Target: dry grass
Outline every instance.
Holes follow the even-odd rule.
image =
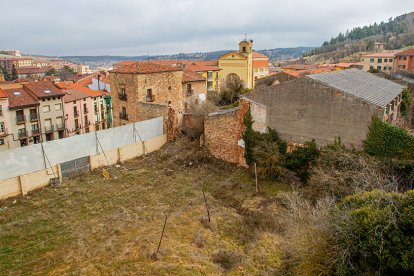
[[[49,187],[26,196],[0,202],[0,275],[9,274],[173,274],[187,275],[200,274],[266,274],[273,273],[279,269],[280,261],[278,226],[273,218],[278,213],[272,200],[280,190],[289,190],[289,186],[278,183],[260,181],[260,194],[255,193],[254,180],[246,170],[210,159],[198,148],[196,143],[181,140],[167,146],[159,152],[123,164],[118,168],[110,168],[112,179],[108,182],[97,172],[66,181],[56,189]],[[154,257],[165,217],[168,216],[165,233],[159,254]],[[208,222],[202,189],[206,191],[212,221]],[[229,266],[220,264],[220,259],[227,263],[226,256],[230,261]]]

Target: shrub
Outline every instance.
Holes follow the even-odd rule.
[[[221,265],[224,269],[229,270],[233,268],[239,264],[242,260],[242,256],[236,252],[227,250],[222,250],[215,252],[212,256],[212,260],[213,262]]]
[[[405,130],[381,121],[379,118],[374,117],[370,126],[367,138],[364,142],[364,150],[369,154],[375,156],[396,158],[403,159],[414,159],[414,137]]]
[[[309,171],[310,165],[319,155],[319,150],[314,140],[310,142],[306,142],[304,146],[296,149],[291,152],[287,156],[285,164],[286,168],[295,172],[298,174],[302,181],[307,181],[310,175]]]
[[[277,178],[284,175],[286,171],[284,166],[285,156],[280,152],[278,142],[260,141],[258,145],[254,148],[253,153],[253,157],[257,162],[257,173],[259,176],[263,176],[267,178]]]
[[[393,275],[402,275],[414,272],[414,191],[411,190],[403,194],[399,193],[388,193],[377,191],[359,194],[344,199],[339,205],[337,219],[338,224],[342,229],[338,241],[341,245],[341,250],[346,253],[340,263],[338,263],[337,270],[350,275],[361,274],[380,275],[378,274]]]
[[[378,191],[360,193],[344,198],[338,203],[328,197],[320,200],[314,205],[302,199],[296,195],[287,195],[285,205],[287,209],[283,214],[281,219],[285,229],[286,262],[289,268],[294,274],[305,275],[411,275],[414,271],[414,190],[403,193],[389,193]]]
[[[403,117],[407,117],[409,111],[410,101],[410,95],[408,89],[404,89],[402,93],[402,101],[400,109],[401,113],[401,114]]]

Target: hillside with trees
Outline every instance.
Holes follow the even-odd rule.
[[[332,38],[328,41],[325,41],[321,47],[314,49],[303,55],[309,62],[322,62],[359,61],[362,54],[366,52],[370,52],[374,51],[374,42],[380,42],[385,43],[386,49],[389,50],[393,50],[403,48],[414,44],[414,12],[406,14],[393,18],[389,18],[387,22],[374,23],[368,26],[358,27],[339,33],[338,36]]]

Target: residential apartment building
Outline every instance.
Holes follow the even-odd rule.
[[[395,65],[395,69],[396,71],[403,70],[413,73],[414,73],[414,48],[412,48],[397,53],[395,59],[396,60]]]
[[[269,58],[265,55],[257,52],[253,52],[252,57],[253,55],[253,76],[255,83],[258,79],[269,76]]]
[[[8,105],[7,110],[9,121],[7,135],[7,143],[5,149],[10,149],[18,147],[23,147],[32,144],[36,144],[42,142],[39,112],[39,103],[25,88],[15,88],[4,90],[4,91],[8,99]]]
[[[16,66],[16,68],[27,67],[32,67],[33,65],[33,59],[31,58],[17,58],[16,61],[17,61]]]
[[[66,94],[64,98],[65,103],[66,125],[67,136],[79,135],[90,132],[93,125],[93,101],[91,96],[75,88],[72,88],[65,91]]]
[[[170,66],[158,64],[148,61],[143,62],[136,62],[122,66],[117,66],[114,70],[110,71],[111,93],[113,95],[112,100],[114,115],[114,125],[117,126],[125,124],[132,121],[140,121],[146,119],[151,116],[143,109],[138,107],[143,105],[152,110],[158,107],[170,107],[176,112],[177,117],[182,116],[185,108],[183,82],[183,69],[178,66]]]
[[[77,67],[77,71],[78,75],[82,75],[91,74],[93,73],[93,69],[92,71],[89,66],[83,65],[78,65]]]
[[[11,130],[11,125],[8,107],[9,105],[7,94],[0,88],[0,151],[3,150],[8,149],[9,141],[9,135],[8,135]]]
[[[376,70],[385,72],[390,73],[394,70],[394,65],[397,52],[379,52],[381,53],[376,53],[365,55],[363,57],[363,71],[369,71],[374,69]]]
[[[39,111],[40,125],[42,136],[42,141],[49,141],[57,139],[65,138],[65,126],[64,99],[65,93],[57,87],[51,82],[43,81],[45,82],[36,82],[23,85],[24,89],[31,93],[32,97],[39,103]]]

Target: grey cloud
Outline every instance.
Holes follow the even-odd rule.
[[[99,55],[103,54],[122,55],[135,55],[146,54],[148,50],[153,54],[220,50],[234,48],[245,32],[255,40],[255,47],[259,49],[282,47],[307,46],[316,46],[333,36],[357,26],[383,21],[401,14],[414,11],[414,1],[406,0],[346,0],[292,0],[288,1],[272,0],[239,1],[227,0],[92,0],[53,1],[49,0],[14,0],[7,3],[7,12],[3,12],[1,21],[3,26],[0,30],[0,48],[9,49],[16,48],[26,53],[56,55]]]

